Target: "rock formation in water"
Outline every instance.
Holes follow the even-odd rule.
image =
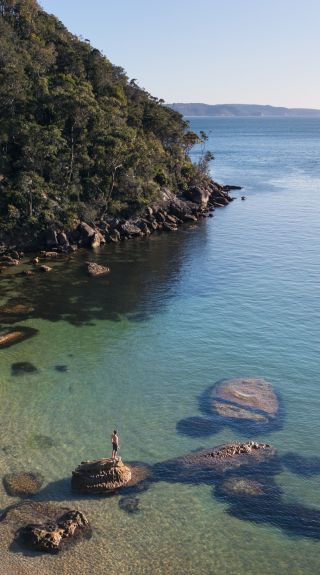
[[[77,510],[68,510],[54,520],[50,518],[42,523],[30,523],[20,528],[18,535],[21,542],[32,549],[53,554],[58,553],[64,543],[69,540],[77,536],[82,531],[89,529],[89,522],[83,513]]]
[[[271,384],[262,379],[246,378],[224,379],[212,387],[208,395],[210,404],[209,407],[213,413],[225,418],[253,420],[256,423],[268,423],[276,418],[279,408],[279,403]]]
[[[87,269],[87,271],[89,275],[94,277],[96,276],[103,275],[109,272],[110,270],[109,268],[98,264],[94,262],[88,262],[86,263]]]
[[[113,491],[128,484],[131,478],[131,470],[119,459],[114,460],[107,458],[102,458],[97,460],[82,462],[72,473],[72,480],[71,482],[72,488],[82,492],[92,493]]]
[[[4,348],[9,347],[17,343],[19,343],[37,334],[39,332],[36,329],[23,326],[17,326],[13,329],[15,330],[7,331],[4,333],[0,333],[0,350]]]
[[[6,491],[8,495],[12,496],[21,497],[28,497],[37,493],[40,489],[42,485],[44,480],[43,476],[39,473],[35,472],[21,472],[19,473],[14,473],[8,474],[3,477],[3,484]]]
[[[228,473],[241,469],[247,470],[251,473],[255,473],[258,468],[267,467],[273,468],[277,461],[276,449],[268,444],[250,441],[245,443],[231,443],[208,449],[199,450],[174,459],[158,463],[153,468],[154,475],[157,479],[178,482],[209,482]]]

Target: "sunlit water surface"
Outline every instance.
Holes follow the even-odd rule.
[[[17,323],[39,329],[38,335],[22,343],[1,351],[0,452],[0,472],[35,470],[45,475],[45,485],[37,499],[60,501],[84,510],[93,525],[93,537],[58,556],[28,556],[8,550],[7,538],[0,533],[3,575],[89,573],[93,575],[155,574],[178,575],[312,575],[320,571],[320,540],[279,527],[276,514],[256,524],[228,513],[229,503],[215,499],[213,484],[195,485],[160,482],[139,494],[141,513],[130,515],[118,507],[119,498],[79,498],[71,494],[69,483],[71,472],[81,460],[110,455],[110,432],[117,426],[121,439],[121,455],[124,460],[139,460],[150,464],[203,447],[248,437],[226,426],[213,436],[193,437],[179,432],[178,422],[186,418],[200,416],[199,397],[208,386],[223,378],[241,376],[264,377],[272,383],[282,399],[283,421],[276,432],[255,436],[276,446],[281,456],[289,452],[308,457],[319,456],[320,418],[319,360],[320,146],[320,119],[228,119],[191,119],[192,128],[210,132],[208,148],[214,150],[213,177],[225,183],[244,185],[244,191],[233,194],[238,198],[226,208],[215,211],[215,217],[172,233],[106,247],[91,254],[92,259],[109,265],[112,273],[101,278],[87,278],[84,265],[89,253],[74,254],[67,262],[56,264],[53,273],[29,278],[1,275],[1,303],[14,301],[31,302],[36,311]],[[320,510],[320,470],[306,476],[285,465],[274,481],[284,489],[283,501]],[[10,366],[17,361],[29,361],[37,367],[38,373],[13,377]],[[0,507],[4,509],[18,500],[7,495],[0,484]],[[56,366],[67,366],[65,371],[57,371]],[[242,192],[248,200],[239,200]]]

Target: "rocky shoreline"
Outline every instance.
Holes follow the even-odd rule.
[[[234,189],[242,189],[238,186],[224,186],[212,181],[207,187],[201,188],[196,186],[191,188],[185,193],[178,196],[166,189],[162,190],[161,198],[155,203],[147,207],[142,215],[129,217],[125,219],[105,217],[97,222],[91,222],[79,221],[73,230],[67,230],[53,226],[39,235],[37,239],[17,235],[13,237],[4,239],[0,245],[0,272],[4,269],[19,265],[25,253],[35,252],[39,254],[39,259],[35,258],[32,262],[36,267],[37,271],[46,272],[51,271],[50,266],[44,265],[40,260],[49,260],[59,257],[59,254],[67,254],[76,251],[80,248],[96,248],[108,243],[115,243],[133,238],[148,236],[156,232],[168,232],[175,231],[184,223],[192,223],[206,217],[212,216],[212,212],[217,208],[227,206],[233,199],[228,192]],[[93,272],[89,271],[90,275],[98,275]]]

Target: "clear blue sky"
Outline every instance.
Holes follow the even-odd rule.
[[[98,48],[115,64],[123,67],[130,78],[137,78],[139,85],[168,102],[249,103],[320,108],[320,79],[319,68],[320,46],[320,0],[68,0],[39,0],[44,9],[54,14],[75,34],[90,39],[92,45]]]

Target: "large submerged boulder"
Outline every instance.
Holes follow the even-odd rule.
[[[68,510],[64,513],[59,515],[53,519],[50,517],[41,523],[30,523],[20,528],[18,535],[21,542],[31,548],[40,551],[54,554],[59,552],[66,539],[69,540],[80,534],[81,531],[88,530],[89,526],[89,522],[83,513],[77,510]]]
[[[172,460],[165,461],[155,465],[153,471],[158,480],[163,480],[177,482],[209,482],[218,478],[229,472],[241,469],[250,474],[256,473],[258,468],[261,472],[261,466],[267,466],[272,474],[274,466],[277,462],[277,457],[275,448],[268,444],[251,441],[243,443],[232,443],[219,446],[209,449],[198,450]]]
[[[4,333],[0,333],[0,350],[3,348],[9,347],[13,345],[21,342],[37,334],[39,330],[23,326],[16,326],[14,330],[8,331]]]
[[[3,478],[3,484],[6,491],[8,495],[13,496],[28,497],[33,495],[37,493],[40,489],[42,485],[44,480],[43,476],[39,473],[35,472],[22,472],[18,473],[7,474]]]
[[[256,423],[269,423],[276,418],[279,410],[279,402],[271,384],[262,379],[252,378],[237,378],[233,379],[225,379],[210,388],[208,395],[209,399],[209,408],[211,412],[225,418],[230,418],[236,420],[243,419],[250,420]]]
[[[91,531],[89,523],[87,519],[83,513],[77,510],[62,506],[52,502],[45,502],[25,501],[9,507],[0,515],[1,535],[1,543],[6,547],[12,544],[12,538],[14,535],[14,544],[32,549],[36,551],[40,551],[48,553],[57,553],[71,541],[75,542],[85,538],[91,537]]]
[[[132,477],[131,469],[123,463],[121,459],[116,459],[102,458],[92,461],[86,461],[81,463],[72,473],[72,478],[71,482],[72,488],[82,492],[88,493],[111,492],[128,485]]]

